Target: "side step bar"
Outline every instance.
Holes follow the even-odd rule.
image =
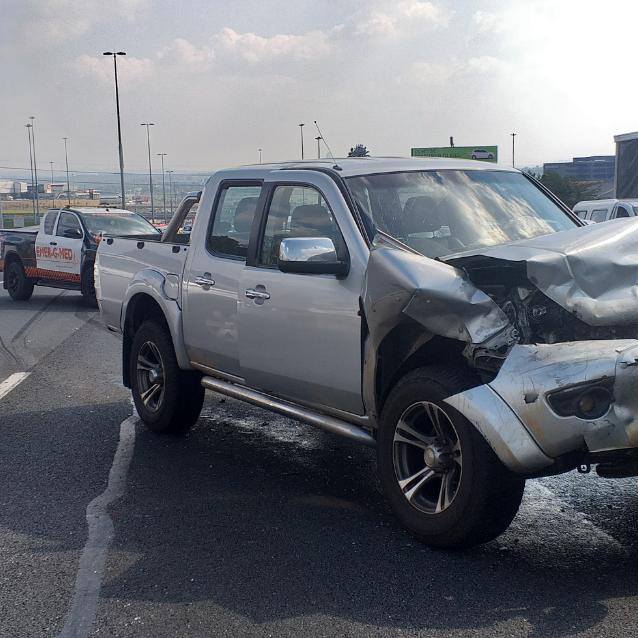
[[[376,446],[376,441],[369,433],[362,428],[337,418],[325,415],[307,408],[297,406],[254,390],[219,379],[204,375],[201,382],[203,387],[230,397],[250,403],[257,406],[309,424],[327,431],[356,441],[372,447]]]

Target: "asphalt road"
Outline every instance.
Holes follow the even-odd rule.
[[[61,636],[535,636],[638,636],[637,521],[637,480],[608,481],[575,474],[529,482],[523,507],[510,530],[495,542],[461,554],[432,551],[418,544],[398,525],[382,499],[375,476],[373,451],[259,410],[210,394],[199,424],[184,438],[154,436],[133,419],[130,400],[119,379],[119,341],[100,327],[95,312],[85,307],[77,294],[39,288],[30,303],[15,304],[0,290],[0,383],[18,371],[31,373],[0,400],[0,637]]]

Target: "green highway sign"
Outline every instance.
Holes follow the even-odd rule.
[[[411,148],[411,157],[434,157],[464,159],[470,159],[494,162],[498,162],[498,148],[496,145],[488,146],[480,146],[475,146],[434,147],[420,148]]]

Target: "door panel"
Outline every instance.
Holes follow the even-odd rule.
[[[283,273],[276,266],[277,247],[283,237],[320,236],[332,238],[338,252],[348,250],[342,231],[345,216],[349,214],[332,181],[328,177],[305,175],[299,178],[299,185],[286,175],[286,184],[274,184],[262,237],[257,237],[259,248],[254,263],[246,267],[242,273],[239,301],[240,338],[239,343],[242,374],[248,385],[278,396],[309,404],[334,408],[358,414],[364,413],[361,392],[361,318],[359,314],[359,299],[365,266],[353,257],[349,276],[339,279],[333,275],[319,275]],[[307,188],[303,183],[316,179],[323,189]],[[247,297],[245,291],[257,291],[263,294]]]
[[[240,350],[242,374],[249,385],[276,395],[316,405],[324,405],[358,414],[362,414],[361,387],[361,319],[358,315],[358,294],[347,282],[330,275],[305,275],[286,273],[274,269],[246,268],[242,274],[242,289],[245,295],[239,299],[240,327]],[[249,299],[244,292],[251,289],[262,290],[270,295],[269,299]]]
[[[79,282],[83,243],[83,231],[77,216],[73,213],[63,211],[59,214],[56,233],[49,235],[40,231],[36,238],[36,256],[37,276],[46,279],[62,279],[68,281]],[[63,237],[64,230],[71,228],[82,233],[82,237],[74,238]]]
[[[261,186],[253,183],[235,183],[227,186],[221,186],[212,224],[205,242],[199,242],[194,248],[184,279],[184,334],[188,355],[192,361],[235,376],[242,376],[239,362],[238,339],[239,332],[237,311],[239,283],[244,269],[250,231]]]

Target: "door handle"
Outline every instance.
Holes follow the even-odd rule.
[[[212,279],[210,273],[204,273],[204,276],[195,276],[194,283],[200,286],[205,287],[215,286],[215,280]]]
[[[252,289],[247,289],[245,292],[245,296],[250,299],[262,300],[266,300],[270,299],[270,294],[264,291]]]
[[[49,245],[53,246],[57,246],[57,242],[52,241],[48,243],[50,244]]]

